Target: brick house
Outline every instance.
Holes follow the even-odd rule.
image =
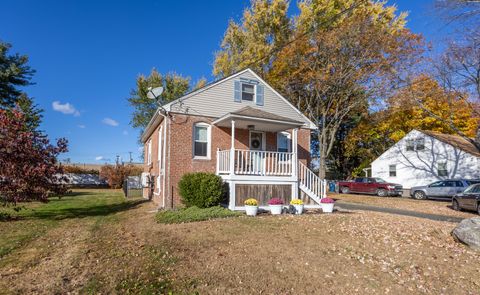
[[[246,69],[190,93],[159,108],[149,123],[142,136],[144,147],[144,197],[150,198],[162,208],[174,208],[181,204],[178,187],[178,182],[185,173],[194,172],[211,172],[221,176],[229,186],[229,194],[228,207],[233,210],[241,210],[245,199],[255,197],[263,207],[271,197],[282,197],[287,205],[292,198],[304,198],[307,203],[314,205],[325,195],[325,183],[308,169],[310,158],[310,134],[316,127],[310,120],[250,69]]]

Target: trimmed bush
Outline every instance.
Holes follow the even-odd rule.
[[[162,211],[156,214],[156,221],[159,223],[171,224],[176,223],[183,223],[209,220],[219,218],[224,218],[238,216],[242,215],[242,213],[236,212],[231,211],[222,207],[218,206],[207,208],[199,208],[194,206],[192,207],[175,210],[170,210]]]
[[[222,178],[212,173],[198,172],[196,173],[188,173],[183,176],[179,183],[179,192],[181,196],[183,204],[187,207],[195,206],[201,208],[205,208],[219,205],[225,194],[225,188]]]

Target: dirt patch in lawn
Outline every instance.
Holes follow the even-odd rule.
[[[0,293],[27,294],[100,293],[163,294],[169,291],[182,294],[198,292],[202,294],[396,294],[404,293],[449,294],[475,294],[480,288],[478,279],[480,259],[479,253],[455,242],[450,234],[455,224],[387,214],[361,211],[330,214],[287,215],[275,216],[264,215],[253,218],[243,216],[202,222],[166,225],[154,222],[153,203],[143,203],[127,210],[101,216],[66,219],[37,238],[5,255],[0,261]]]
[[[344,202],[366,204],[381,207],[408,210],[430,214],[434,214],[441,215],[464,218],[469,218],[477,216],[474,212],[462,211],[456,211],[451,208],[451,202],[446,201],[428,200],[415,200],[410,198],[394,197],[383,197],[363,195],[343,194],[333,194],[329,197],[336,199],[340,204]]]

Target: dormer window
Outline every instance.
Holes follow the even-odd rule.
[[[254,100],[255,92],[255,86],[251,84],[243,83],[242,84],[242,101],[252,101]]]

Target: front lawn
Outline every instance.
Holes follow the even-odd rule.
[[[356,211],[331,214],[283,215],[279,216],[261,215],[254,218],[228,218],[185,223],[197,214],[177,213],[154,214],[156,205],[141,199],[127,201],[119,190],[82,190],[73,195],[46,204],[30,203],[18,221],[0,222],[0,243],[3,254],[0,258],[0,293],[31,294],[77,294],[164,294],[170,292],[177,294],[308,294],[399,294],[403,293],[450,294],[477,294],[480,287],[477,277],[480,254],[454,241],[450,234],[456,224],[381,213]],[[165,225],[156,221],[165,217],[168,222],[181,220],[183,223]]]

